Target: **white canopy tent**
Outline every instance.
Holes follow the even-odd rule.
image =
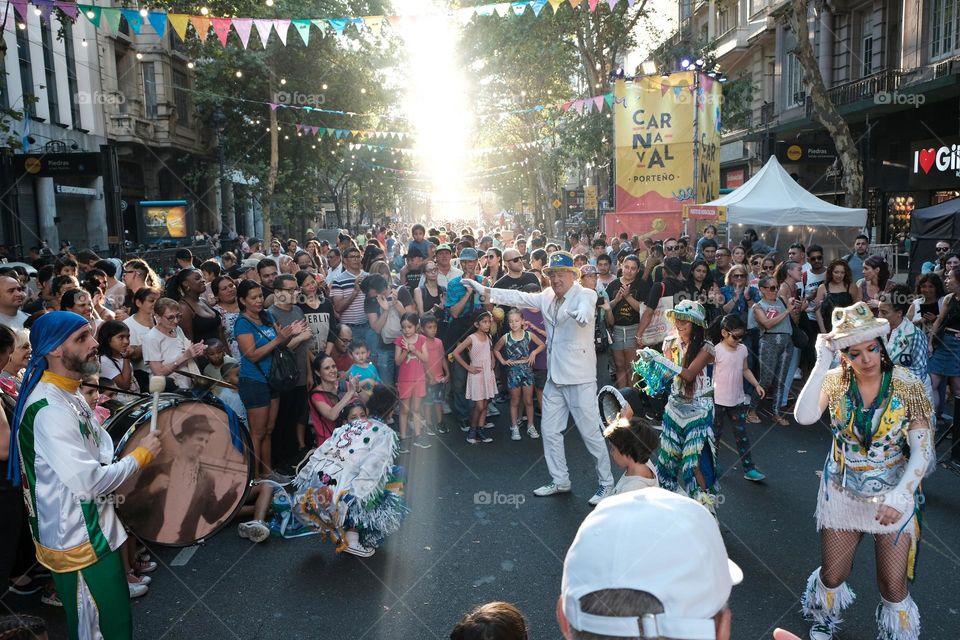
[[[860,208],[846,208],[831,204],[812,194],[797,183],[782,167],[775,156],[771,156],[763,168],[744,184],[733,191],[706,205],[727,206],[727,221],[732,224],[772,226],[786,226],[800,224],[811,226],[846,227],[863,228],[867,220],[867,210]]]
[[[745,228],[754,228],[764,242],[775,247],[780,258],[786,256],[786,246],[794,242],[801,242],[806,246],[817,243],[824,247],[827,260],[852,251],[854,237],[864,229],[867,223],[867,210],[862,208],[847,208],[831,204],[812,194],[797,183],[782,167],[775,156],[771,156],[763,168],[744,184],[720,198],[697,207],[706,210],[723,207],[725,211],[729,237],[736,243]]]

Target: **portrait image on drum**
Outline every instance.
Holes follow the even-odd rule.
[[[238,508],[248,481],[251,455],[247,440],[243,439],[240,449],[231,435],[227,415],[218,407],[200,402],[187,402],[163,409],[158,416],[158,429],[162,432],[163,450],[161,456],[121,488],[124,497],[121,515],[126,525],[141,538],[162,544],[185,545],[207,537],[231,519]],[[146,434],[149,427],[144,422],[124,445],[125,451],[135,448],[138,440]]]

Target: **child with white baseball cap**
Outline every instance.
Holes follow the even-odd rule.
[[[743,575],[739,567],[729,559],[716,521],[701,503],[658,487],[609,497],[585,518],[565,558],[557,618],[565,638],[572,640],[580,637],[577,632],[590,632],[592,637],[625,638],[670,638],[674,640],[728,640],[731,632],[731,614],[727,604],[732,587],[742,581]]]

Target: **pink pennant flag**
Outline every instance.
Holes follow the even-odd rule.
[[[248,44],[253,22],[252,18],[233,18],[233,26],[242,43],[245,50],[248,46]]]
[[[661,89],[661,96],[663,96],[669,91],[670,87],[670,83],[666,81],[662,81],[660,89]]]
[[[232,21],[232,18],[211,18],[211,23],[216,34],[223,47],[226,47]]]
[[[593,103],[592,99],[586,99],[583,103],[583,114],[588,114],[592,112],[593,107]]]
[[[78,8],[76,3],[62,0],[56,0],[55,5],[58,8],[71,18],[72,20],[76,20],[78,16]]]
[[[588,0],[589,11],[592,13],[595,11],[598,4],[599,0]]]
[[[269,107],[270,107],[271,111],[275,111],[280,105],[276,103],[268,103]]]
[[[602,96],[597,96],[593,98],[594,104],[598,113],[602,112],[602,109],[604,101],[604,97]]]
[[[266,48],[269,38],[273,23],[271,20],[263,19],[254,19],[253,22],[254,26],[258,32],[262,47]]]
[[[572,104],[572,101],[567,101],[561,104],[560,109],[565,112],[571,111],[570,110]]]
[[[607,0],[608,5],[610,10],[612,11],[616,8],[615,7],[619,0]]]
[[[11,0],[16,12],[24,22],[27,20],[27,0]]]
[[[583,112],[584,102],[583,100],[576,100],[573,104],[573,109],[577,114],[581,114]]]
[[[303,129],[303,125],[301,123],[297,123],[296,125],[296,129],[298,133],[302,133]]]
[[[290,25],[291,20],[287,19],[278,19],[274,21],[274,27],[283,45],[286,46],[288,29]]]

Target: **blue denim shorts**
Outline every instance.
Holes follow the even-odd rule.
[[[269,406],[271,400],[279,397],[279,393],[272,389],[267,383],[246,378],[239,378],[238,391],[242,402],[248,410]]]
[[[445,385],[441,382],[436,384],[431,384],[427,385],[425,401],[423,402],[427,404],[441,404],[443,401],[445,393]]]

